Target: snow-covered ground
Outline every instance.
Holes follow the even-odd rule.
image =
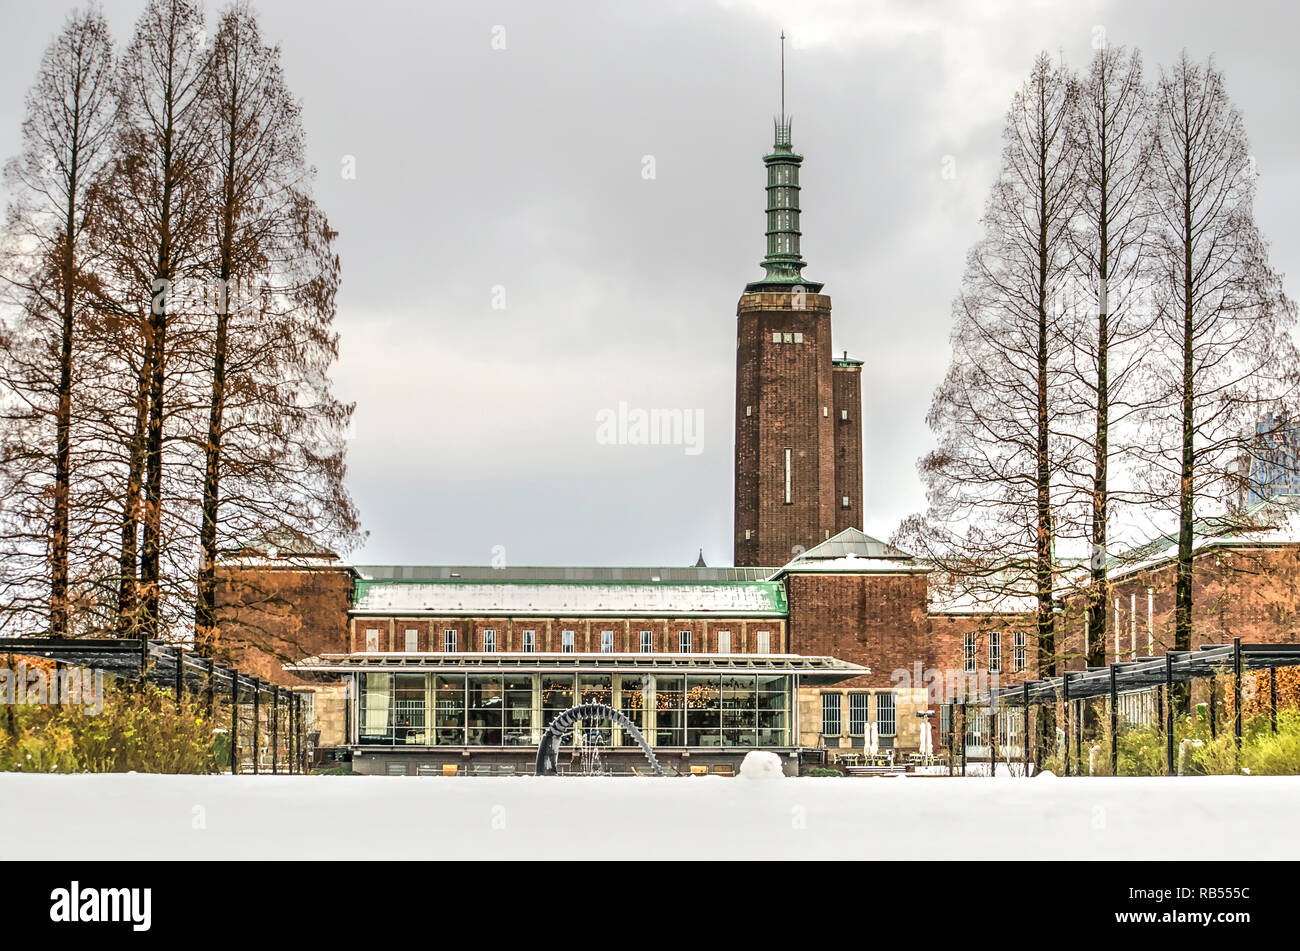
[[[825,778],[754,780],[742,778],[430,778],[0,774],[0,808],[9,818],[4,839],[6,858],[445,858],[550,857],[609,859],[700,857],[1084,858],[1300,858],[1300,777],[1124,778]]]

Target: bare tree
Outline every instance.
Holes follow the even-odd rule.
[[[1253,217],[1255,174],[1241,116],[1227,96],[1222,75],[1210,61],[1198,65],[1184,53],[1173,67],[1160,73],[1154,160],[1156,246],[1153,301],[1156,329],[1169,358],[1159,364],[1162,403],[1151,416],[1149,447],[1145,457],[1157,503],[1175,508],[1178,530],[1174,648],[1186,651],[1192,644],[1194,522],[1209,512],[1230,513],[1241,455],[1254,449],[1256,422],[1265,410],[1285,408],[1296,392],[1295,375],[1300,364],[1291,333],[1295,323],[1295,305],[1285,296]],[[1215,524],[1228,532],[1232,518],[1218,518]]]
[[[198,648],[211,654],[217,641],[216,566],[221,547],[268,538],[320,544],[336,544],[357,531],[355,508],[343,485],[343,434],[353,410],[331,397],[327,372],[337,355],[337,338],[332,328],[340,265],[332,248],[335,235],[310,196],[312,174],[305,162],[299,105],[284,83],[278,48],[263,44],[255,17],[245,4],[237,4],[222,14],[213,43],[206,96],[215,120],[208,163],[216,170],[209,220],[214,247],[207,264],[219,292],[211,327],[211,386],[205,441],[195,628]]]
[[[1079,479],[1086,502],[1078,512],[1085,521],[1091,552],[1087,593],[1087,664],[1098,666],[1105,664],[1108,617],[1108,535],[1115,502],[1134,501],[1125,473],[1115,471],[1130,461],[1135,425],[1150,393],[1144,369],[1151,354],[1151,311],[1142,306],[1148,278],[1147,238],[1152,207],[1149,199],[1151,138],[1150,93],[1143,81],[1141,55],[1116,46],[1096,51],[1078,98],[1074,127],[1079,150],[1078,176],[1080,185],[1072,230],[1076,246],[1073,264],[1082,319],[1074,326],[1072,376],[1082,424],[1079,430]],[[1116,476],[1124,480],[1116,496]]]
[[[168,334],[175,329],[177,285],[194,276],[203,245],[208,147],[210,116],[204,93],[206,52],[201,5],[190,0],[152,0],[138,22],[133,39],[123,58],[123,122],[119,137],[116,197],[123,268],[129,273],[134,296],[150,302],[145,338],[148,409],[143,444],[140,516],[139,605],[142,636],[157,636],[160,628],[162,587],[164,451],[169,372],[183,380],[185,368],[176,366]]]
[[[70,633],[70,528],[72,523],[74,352],[85,313],[87,283],[93,270],[87,238],[93,180],[107,158],[116,104],[113,45],[107,25],[97,7],[74,12],[44,54],[35,83],[27,97],[22,153],[6,167],[6,178],[16,194],[7,217],[3,278],[5,295],[16,302],[21,318],[0,332],[6,424],[2,463],[9,514],[19,536],[5,556],[11,580],[26,575],[25,556],[39,560],[49,593],[33,595],[45,602],[51,634],[64,637]]]
[[[955,310],[951,365],[931,404],[928,421],[938,438],[938,448],[923,458],[918,467],[927,489],[928,513],[905,522],[898,539],[920,550],[971,592],[981,590],[990,603],[1031,590],[1036,608],[1036,639],[1040,674],[1055,674],[1057,661],[1053,594],[1057,504],[1061,500],[1068,408],[1062,396],[1069,353],[1064,318],[1057,303],[1069,274],[1072,251],[1069,228],[1076,201],[1078,155],[1070,128],[1078,92],[1075,78],[1045,54],[1037,57],[1028,80],[1013,99],[1003,132],[1002,170],[984,213],[984,236],[971,252]]]

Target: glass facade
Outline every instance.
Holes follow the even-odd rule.
[[[360,744],[492,747],[535,746],[554,717],[578,703],[601,703],[618,709],[639,728],[649,744],[659,747],[736,748],[787,747],[791,743],[792,677],[788,674],[714,673],[685,674],[611,673],[430,674],[380,671],[358,675],[357,726]],[[583,723],[582,732],[608,746],[633,746],[635,740],[611,722]]]

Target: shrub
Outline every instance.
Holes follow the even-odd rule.
[[[149,685],[119,690],[106,685],[103,710],[95,715],[76,705],[17,705],[7,708],[6,729],[0,732],[0,770],[49,773],[94,772],[212,773],[216,765],[214,735],[204,707],[191,701],[178,708],[171,693]]]
[[[1274,735],[1268,725],[1268,717],[1260,717],[1256,724],[1263,720],[1263,727],[1257,730],[1249,743],[1243,743],[1241,762],[1243,769],[1254,775],[1300,775],[1300,714],[1290,713],[1278,715],[1278,732]]]

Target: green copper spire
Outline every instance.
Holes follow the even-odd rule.
[[[781,97],[782,115],[775,120],[775,138],[772,151],[763,158],[767,172],[766,196],[766,255],[761,263],[766,272],[763,279],[747,285],[744,292],[785,291],[798,284],[811,293],[821,292],[822,284],[805,280],[800,273],[807,263],[801,258],[800,241],[799,172],[804,157],[793,151],[791,137],[791,121],[784,111],[784,33],[782,33],[782,70]]]

